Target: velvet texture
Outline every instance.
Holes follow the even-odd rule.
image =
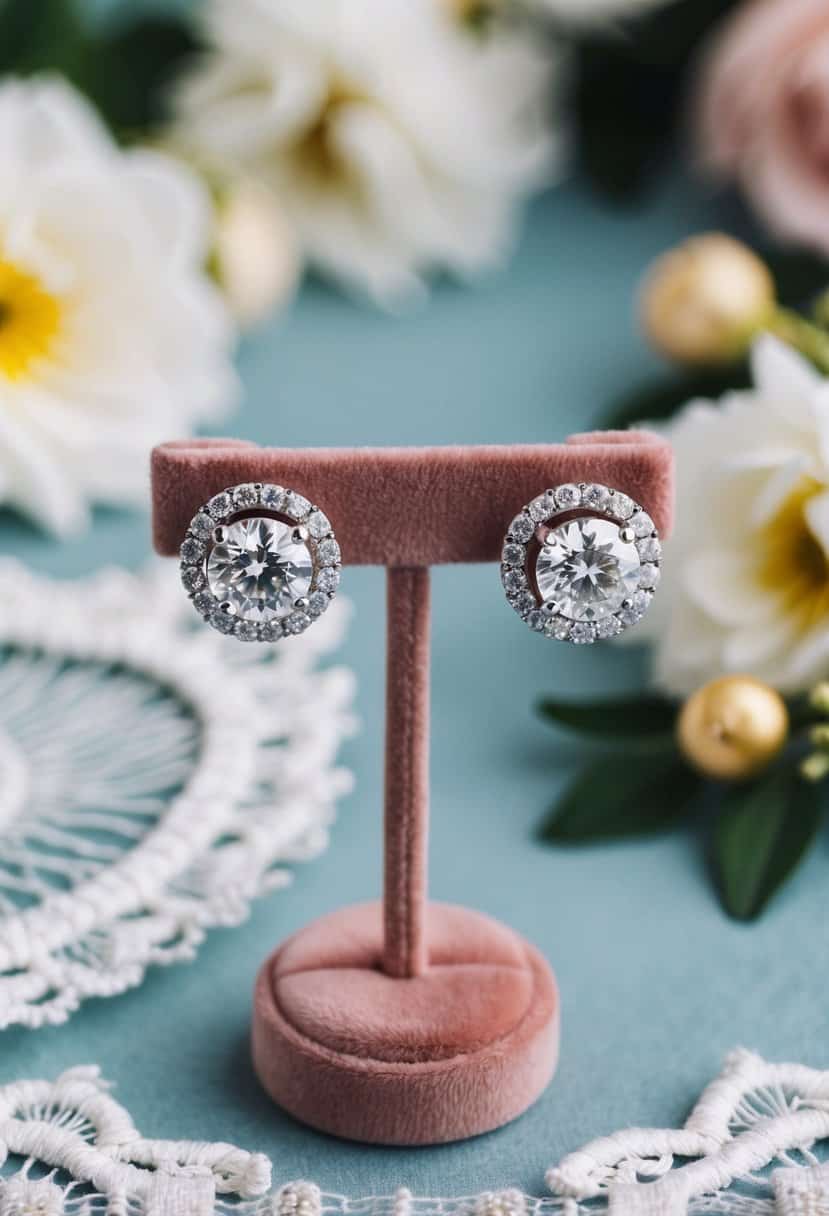
[[[301,492],[327,514],[336,530],[345,565],[427,566],[452,562],[498,562],[506,527],[523,505],[550,486],[565,482],[598,481],[629,493],[647,508],[663,536],[670,530],[673,491],[671,450],[663,440],[643,432],[610,433],[574,436],[567,444],[387,449],[277,449],[220,440],[166,444],[155,449],[152,458],[153,526],[155,548],[164,555],[176,555],[187,527],[199,506],[224,487],[247,481],[275,482]]]
[[[274,1099],[297,1118],[329,1133],[374,1143],[423,1145],[461,1139],[499,1126],[523,1112],[542,1092],[554,1072],[558,1049],[559,1003],[552,972],[538,953],[511,930],[478,913],[447,905],[429,904],[426,912],[430,965],[425,974],[407,979],[392,978],[382,972],[383,916],[379,903],[348,908],[315,922],[290,939],[264,963],[256,983],[252,1054],[259,1078]]]

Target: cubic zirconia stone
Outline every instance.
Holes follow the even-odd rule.
[[[211,624],[219,631],[225,634],[233,634],[237,623],[236,617],[231,614],[217,609],[210,617]]]
[[[530,591],[524,591],[509,601],[518,614],[524,617],[531,611],[537,608],[537,601]]]
[[[660,580],[660,572],[659,567],[651,563],[647,563],[641,567],[639,581],[639,587],[652,589],[657,586]]]
[[[234,491],[233,496],[235,506],[241,509],[247,509],[257,505],[259,501],[260,488],[256,485],[251,483],[238,486]]]
[[[286,494],[282,508],[288,516],[297,521],[303,520],[310,510],[311,504],[307,498],[295,492],[290,492]]]
[[[618,618],[612,615],[599,620],[595,625],[596,635],[597,639],[608,639],[616,636],[622,631],[622,625]]]
[[[651,536],[637,543],[637,549],[643,562],[654,562],[659,561],[661,554],[661,545],[659,541],[656,537]]]
[[[205,550],[203,543],[195,537],[190,536],[185,539],[180,548],[180,554],[182,561],[192,564],[200,562],[204,556]]]
[[[320,542],[317,552],[318,559],[321,565],[326,566],[332,565],[338,563],[341,558],[341,554],[339,544],[331,537]]]
[[[586,622],[576,622],[571,627],[569,635],[569,639],[572,643],[579,644],[588,644],[596,641],[596,633],[594,625]]]
[[[554,600],[565,617],[578,621],[594,621],[613,614],[639,587],[640,560],[634,543],[621,541],[619,525],[609,520],[589,518],[577,518],[552,529],[537,557],[535,574],[538,588],[543,600]]]
[[[260,640],[270,642],[274,642],[279,640],[284,636],[283,621],[277,617],[258,626]]]
[[[308,598],[308,612],[312,617],[316,617],[322,614],[328,606],[329,602],[329,597],[323,592],[314,590]]]
[[[537,522],[546,521],[556,509],[556,504],[554,492],[550,490],[544,494],[537,496],[529,505],[529,511],[531,518]]]
[[[253,642],[259,640],[258,625],[252,621],[242,619],[236,622],[233,632],[235,637],[242,641]]]
[[[638,591],[632,598],[630,603],[620,610],[619,616],[623,624],[627,626],[633,625],[642,619],[650,603],[651,597],[649,593],[645,591]]]
[[[520,542],[527,542],[533,534],[535,529],[535,525],[528,515],[521,513],[512,522],[509,531],[511,537]]]
[[[320,539],[328,534],[331,530],[331,526],[330,522],[325,514],[319,510],[315,510],[309,516],[306,522],[311,536],[315,539]]]
[[[582,496],[582,500],[585,506],[592,508],[590,509],[600,510],[604,508],[608,505],[610,497],[610,492],[608,488],[599,484],[592,484],[585,487]]]
[[[225,492],[221,492],[212,498],[207,505],[208,513],[215,519],[219,519],[228,515],[233,509],[233,501],[229,493]]]
[[[503,573],[503,585],[508,595],[514,595],[519,593],[525,589],[527,585],[527,579],[523,570],[510,568]]]
[[[547,621],[543,630],[547,636],[560,640],[566,640],[570,637],[571,622],[561,617],[555,617]]]
[[[549,618],[545,613],[538,609],[534,609],[527,614],[526,621],[530,628],[537,632],[543,631],[545,624]]]
[[[522,545],[512,542],[507,542],[504,546],[502,553],[502,560],[504,564],[512,566],[519,566],[523,565],[525,558],[525,551]]]
[[[207,561],[208,584],[216,599],[231,604],[238,619],[257,623],[289,615],[297,599],[306,595],[310,587],[313,569],[311,554],[306,544],[293,539],[294,529],[290,524],[270,518],[252,517],[226,525],[223,543],[214,546]]]
[[[635,535],[637,539],[642,539],[650,535],[655,530],[653,522],[650,516],[645,511],[637,511],[629,521],[634,530]]]
[[[568,483],[559,487],[556,491],[555,496],[557,505],[562,509],[569,509],[578,506],[581,501],[581,491],[577,485]]]
[[[340,570],[336,567],[328,567],[320,571],[317,581],[317,589],[324,592],[332,592],[336,590],[340,581]]]
[[[629,519],[636,509],[634,501],[627,495],[619,491],[614,491],[610,501],[609,506],[615,516],[623,521]]]
[[[284,499],[285,493],[284,489],[280,486],[272,484],[266,484],[261,487],[260,499],[263,505],[274,511],[278,511],[281,507]]]
[[[205,579],[203,571],[200,567],[192,566],[184,566],[181,570],[181,581],[185,589],[191,593],[200,589],[204,584]]]
[[[198,611],[204,615],[208,615],[215,609],[216,605],[215,599],[210,592],[206,590],[202,590],[195,594],[193,598],[193,602]]]
[[[203,539],[209,536],[215,523],[210,516],[210,515],[204,512],[199,512],[191,522],[190,529],[194,535]]]
[[[284,623],[284,627],[286,634],[290,634],[297,635],[305,631],[311,623],[311,619],[307,614],[297,612],[288,617]]]

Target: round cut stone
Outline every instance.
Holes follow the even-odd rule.
[[[276,519],[253,517],[225,525],[223,541],[212,549],[207,564],[208,586],[217,600],[231,604],[236,619],[258,623],[287,616],[293,609],[296,600],[306,595],[310,587],[313,571],[312,557],[307,545],[295,537],[295,526]]]
[[[551,530],[537,557],[535,573],[539,592],[544,601],[555,601],[561,614],[571,620],[591,622],[605,618],[618,610],[624,600],[634,594],[639,586],[640,558],[634,543],[621,541],[619,525],[612,521],[587,517],[574,519]]]

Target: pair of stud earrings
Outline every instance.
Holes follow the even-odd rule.
[[[643,508],[624,493],[595,483],[559,485],[534,498],[511,522],[503,544],[501,576],[508,602],[532,630],[551,638],[582,644],[613,637],[640,620],[647,610],[659,581],[661,548],[655,524]],[[341,551],[330,522],[321,509],[297,492],[272,484],[246,483],[228,488],[210,499],[193,517],[181,549],[181,580],[197,611],[216,629],[244,641],[274,641],[304,632],[327,608],[337,591],[341,573]]]

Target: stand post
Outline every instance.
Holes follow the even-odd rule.
[[[389,567],[387,574],[387,637],[386,700],[384,926],[383,969],[387,975],[405,979],[423,974],[428,965],[425,919],[426,908],[429,777],[429,677],[430,591],[429,569],[425,567]]]

